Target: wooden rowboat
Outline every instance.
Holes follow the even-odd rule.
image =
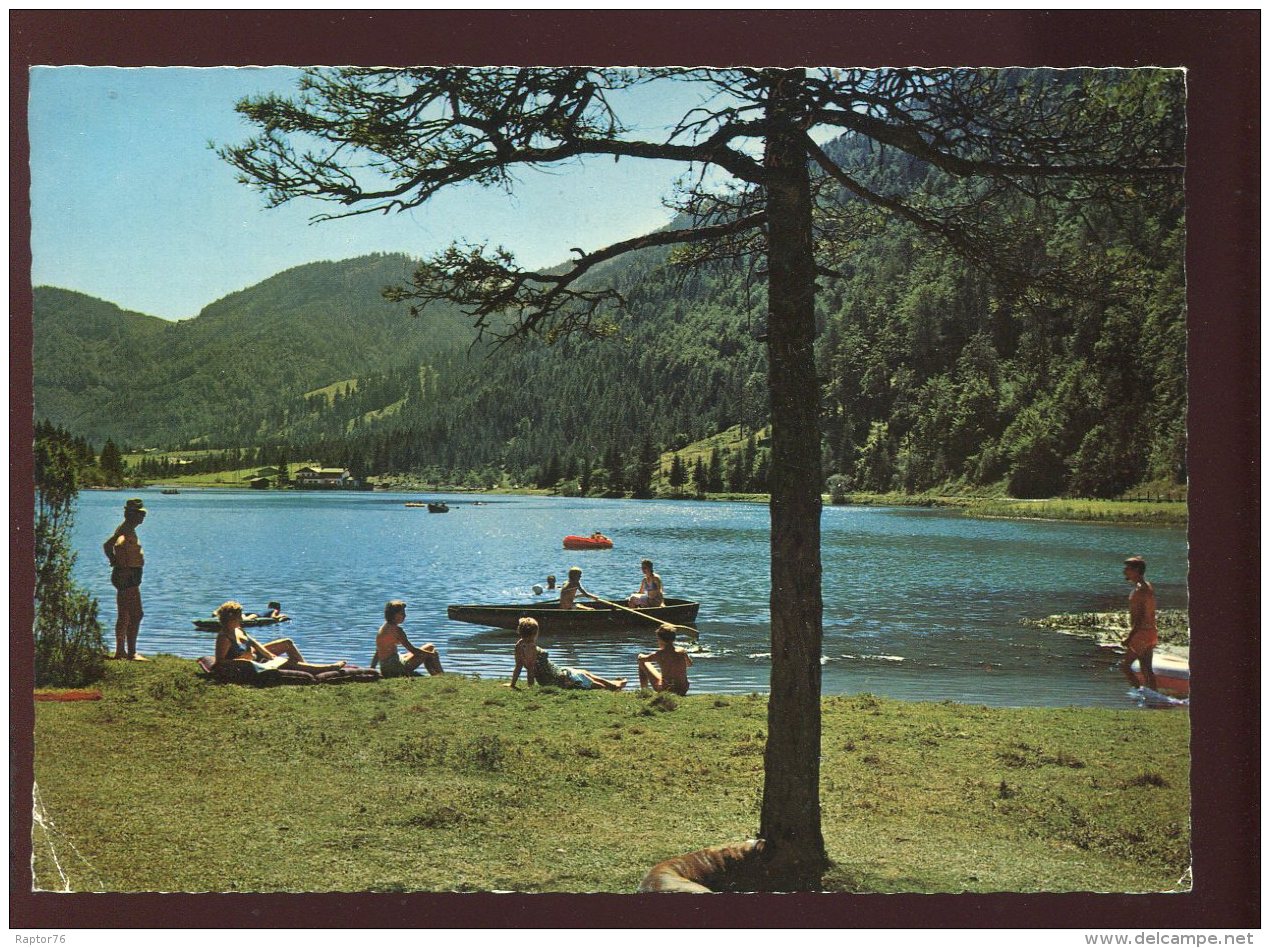
[[[515,631],[521,617],[531,617],[538,620],[542,632],[577,632],[610,631],[621,629],[653,632],[659,623],[689,626],[695,621],[699,608],[699,603],[682,599],[667,599],[664,605],[658,607],[631,609],[619,608],[600,602],[587,602],[587,608],[561,609],[558,604],[537,602],[519,604],[455,605],[448,606],[447,615],[451,620]]]

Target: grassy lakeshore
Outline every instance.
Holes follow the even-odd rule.
[[[454,676],[338,686],[262,689],[212,685],[196,676],[191,661],[162,657],[149,664],[110,663],[101,701],[37,704],[34,763],[40,819],[33,836],[36,887],[80,891],[633,891],[648,868],[663,858],[710,844],[742,840],[757,827],[766,723],[766,697],[699,694],[672,700],[644,694],[508,689],[499,682]],[[1189,719],[1185,712],[1084,709],[991,709],[973,705],[908,703],[860,695],[824,698],[822,820],[832,867],[824,885],[838,892],[1173,891],[1189,864]]]
[[[1041,500],[1026,500],[1004,497],[980,498],[951,495],[884,493],[851,493],[845,498],[848,505],[873,506],[914,506],[951,509],[972,517],[1078,521],[1082,522],[1185,526],[1189,520],[1185,501],[1150,501],[1052,498]],[[150,485],[197,488],[245,488],[254,468],[203,474],[171,477]],[[479,490],[450,485],[433,485],[401,478],[392,483],[391,489],[400,492],[452,492],[476,495],[528,495],[551,496],[553,491],[526,487]],[[662,499],[745,502],[767,504],[771,498],[765,493],[726,493],[690,494],[659,494]],[[830,505],[829,495],[823,495],[824,504]]]
[[[1176,526],[1186,526],[1188,514],[1186,501],[1157,501],[1086,499],[1071,498],[1023,499],[1004,497],[977,497],[956,495],[887,493],[883,494],[853,493],[846,496],[847,504],[873,506],[917,506],[955,509],[967,516],[1006,519],[1027,519]]]

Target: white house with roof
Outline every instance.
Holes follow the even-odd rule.
[[[296,471],[293,476],[295,487],[303,489],[351,489],[357,486],[355,481],[348,469],[342,468],[311,466],[305,466]]]

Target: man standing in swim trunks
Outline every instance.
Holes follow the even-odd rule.
[[[1129,598],[1129,617],[1130,631],[1123,644],[1126,651],[1119,667],[1133,688],[1139,684],[1131,670],[1132,663],[1137,659],[1146,687],[1158,691],[1152,665],[1153,652],[1158,643],[1155,594],[1152,585],[1145,580],[1146,561],[1140,556],[1132,556],[1124,561],[1124,578],[1135,587]]]
[[[147,512],[141,499],[134,498],[126,501],[124,508],[124,519],[103,545],[103,550],[112,567],[111,580],[117,591],[116,647],[113,658],[140,661],[147,660],[136,652],[136,643],[143,614],[140,588],[144,563],[143,552],[135,530],[144,522]]]

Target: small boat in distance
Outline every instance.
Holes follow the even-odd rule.
[[[563,548],[573,550],[602,549],[612,549],[613,541],[597,531],[589,536],[570,535],[565,537],[563,541]]]
[[[404,506],[411,508],[420,508],[427,507],[428,504],[421,502],[405,502]]]
[[[278,618],[265,616],[258,616],[253,618],[245,618],[242,622],[243,627],[254,627],[278,624],[285,621],[290,621],[289,617]],[[197,629],[205,631],[219,631],[220,627],[219,621],[215,619],[193,620],[193,624]]]
[[[449,512],[449,508],[447,504],[443,502],[429,502],[426,507],[430,513],[445,513]]]
[[[522,616],[537,619],[542,632],[584,632],[633,630],[651,633],[661,622],[690,627],[695,620],[700,607],[698,602],[681,599],[667,599],[662,606],[633,609],[617,608],[612,604],[601,602],[588,603],[585,608],[561,609],[557,603],[534,602],[517,604],[452,605],[447,608],[448,619],[456,621],[515,631]]]
[[[161,494],[166,495],[174,495],[179,494],[179,490],[174,488],[167,488],[161,490]]]

